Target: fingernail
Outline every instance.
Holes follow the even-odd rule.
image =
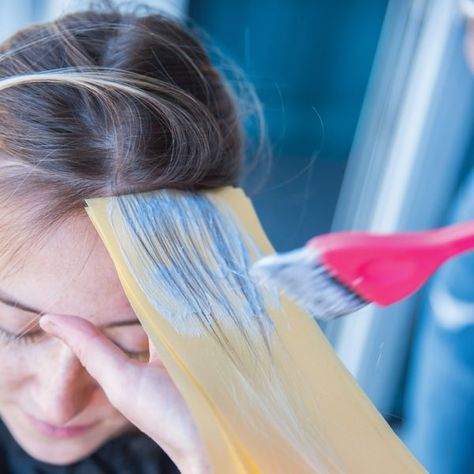
[[[56,323],[52,319],[50,315],[46,314],[47,315],[44,315],[40,318],[39,323],[40,327],[47,332],[55,334],[57,331],[58,327]]]

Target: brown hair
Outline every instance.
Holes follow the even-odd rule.
[[[0,45],[0,199],[3,211],[0,216],[0,255],[12,257],[52,226],[83,209],[85,198],[132,193],[167,188],[197,190],[237,184],[241,175],[245,140],[235,96],[222,76],[212,64],[207,52],[189,28],[140,4],[133,11],[125,12],[108,1],[90,5],[88,10],[66,14],[51,22],[31,25],[18,31]],[[146,15],[138,14],[142,7],[149,9]]]

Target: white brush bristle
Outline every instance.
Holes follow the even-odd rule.
[[[337,280],[321,262],[317,251],[310,248],[303,248],[290,252],[266,256],[254,264],[251,271],[252,277],[261,284],[265,286],[271,286],[275,285],[280,288],[313,316],[321,320],[330,320],[356,311],[369,303]]]

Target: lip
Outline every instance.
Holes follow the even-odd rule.
[[[27,416],[33,425],[42,433],[55,438],[71,438],[82,434],[88,431],[99,423],[97,422],[92,423],[84,425],[60,426],[53,425],[46,422],[38,419],[28,414]]]

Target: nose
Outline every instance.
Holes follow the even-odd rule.
[[[60,426],[65,424],[85,409],[88,405],[97,386],[93,378],[86,372],[73,352],[62,341],[54,340],[54,347],[49,347],[49,352],[45,357],[44,363],[39,367],[40,373],[37,379],[38,385],[36,386],[37,392],[34,396],[39,413],[31,413],[36,417],[50,424]]]

